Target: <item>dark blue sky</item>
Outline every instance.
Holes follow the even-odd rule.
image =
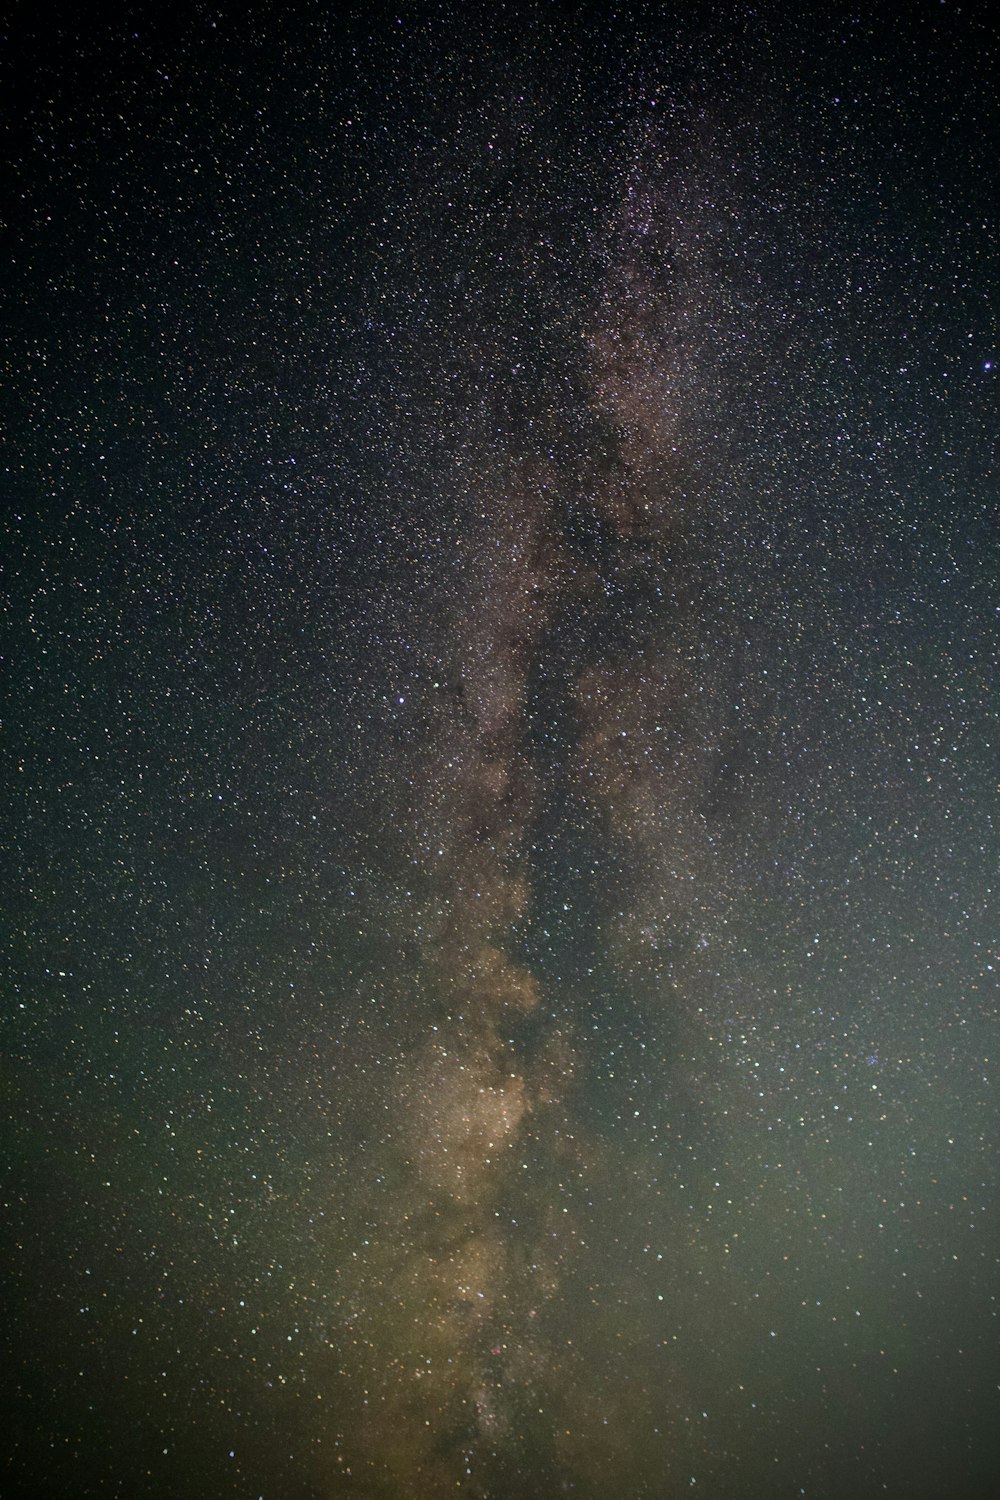
[[[995,33],[958,7],[918,4],[889,19],[844,10],[464,7],[137,8],[70,21],[22,6],[2,36],[8,220],[3,634],[7,681],[4,1008],[5,1495],[492,1500],[980,1496],[995,1482],[996,1139],[989,1051],[995,1013],[996,483]]]

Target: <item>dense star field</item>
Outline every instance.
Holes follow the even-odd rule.
[[[4,288],[4,906],[2,1495],[184,1500],[629,1500],[988,1496],[998,1482],[996,1117],[990,1058],[995,1012],[997,198],[996,35],[959,6],[915,1],[884,21],[863,9],[476,6],[127,6],[71,19],[22,6],[2,37],[9,259]]]

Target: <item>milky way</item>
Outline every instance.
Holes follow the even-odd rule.
[[[563,696],[578,733],[568,736],[564,778],[592,814],[598,859],[629,871],[603,918],[604,941],[619,966],[663,980],[644,950],[687,936],[694,889],[708,876],[696,672],[698,592],[689,564],[692,496],[682,490],[684,447],[690,441],[682,373],[692,358],[697,253],[685,269],[672,269],[674,224],[654,185],[659,143],[654,132],[628,160],[606,247],[595,258],[603,280],[580,356],[586,418],[599,434],[583,473],[540,452],[511,458],[489,447],[471,484],[472,533],[460,559],[461,580],[441,662],[433,753],[416,778],[412,813],[428,895],[415,936],[434,1023],[404,1065],[393,1133],[406,1160],[402,1233],[385,1223],[359,1266],[359,1291],[368,1279],[394,1284],[399,1327],[371,1347],[363,1366],[380,1402],[368,1439],[399,1483],[427,1493],[510,1489],[511,1441],[563,1361],[574,1362],[576,1340],[557,1335],[565,1262],[586,1248],[577,1214],[551,1203],[553,1171],[584,1182],[601,1142],[568,1128],[578,1058],[572,1000],[553,1023],[543,976],[517,950],[517,934],[532,918],[534,874],[528,841],[560,779],[532,750],[532,731],[547,728],[531,686],[560,617],[595,639],[565,659],[550,700]],[[530,1491],[553,1474],[624,1473],[621,1440],[601,1435],[599,1458],[576,1413],[542,1444]],[[678,552],[684,605],[661,608],[671,546]],[[600,1407],[608,1395],[580,1373],[573,1405]],[[596,545],[574,542],[571,517],[589,520]],[[611,563],[622,602],[611,603],[601,564]],[[521,1186],[526,1158],[543,1167],[539,1183]],[[528,428],[528,444],[552,435]]]
[[[26,18],[13,35],[15,272],[5,299],[14,352],[6,625],[12,674],[6,1141],[7,1495],[501,1500],[880,1495],[972,1498],[991,1491],[995,1155],[988,1040],[994,998],[992,384],[996,367],[994,169],[977,124],[992,106],[992,35],[934,5],[903,21],[727,9],[706,23],[633,11],[551,16],[301,6],[292,17],[113,17],[50,37]]]

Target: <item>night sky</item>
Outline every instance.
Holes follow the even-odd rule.
[[[4,335],[3,1189],[0,1495],[198,1500],[635,1500],[989,1496],[998,1482],[995,1026],[997,677],[998,46],[975,9],[916,0],[896,7],[600,6],[122,5],[67,21],[43,3],[8,11],[0,67],[6,188]]]

